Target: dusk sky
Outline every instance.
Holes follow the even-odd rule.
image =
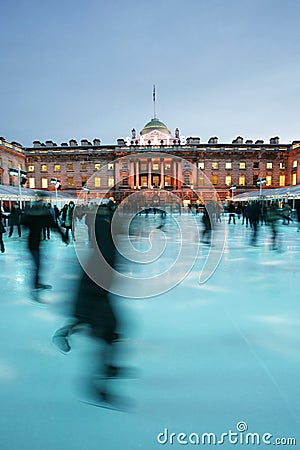
[[[300,2],[296,0],[112,0],[108,1],[98,0],[14,0],[1,2],[0,52],[1,56],[1,96],[0,133],[8,142],[15,141],[30,147],[34,140],[52,140],[58,144],[74,140],[101,138],[102,144],[115,144],[117,139],[127,137],[133,127],[139,132],[153,116],[152,88],[156,85],[156,114],[172,132],[178,127],[182,136],[199,136],[204,143],[212,136],[218,136],[220,142],[230,142],[239,135],[247,139],[262,139],[268,142],[270,137],[279,136],[283,144],[300,139],[299,103],[300,99]]]

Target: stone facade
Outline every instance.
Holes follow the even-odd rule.
[[[176,194],[180,199],[188,202],[205,201],[212,197],[212,186],[222,201],[231,196],[230,187],[235,184],[235,194],[257,189],[256,179],[266,178],[265,188],[280,187],[298,184],[300,180],[300,141],[295,141],[291,144],[281,144],[278,137],[271,138],[269,142],[245,140],[240,135],[230,143],[220,143],[217,137],[210,138],[207,143],[202,143],[199,137],[182,138],[177,128],[173,136],[164,124],[155,118],[145,126],[138,138],[133,128],[131,138],[117,139],[117,145],[103,146],[97,137],[92,142],[83,138],[79,144],[73,139],[58,145],[52,141],[40,142],[36,140],[31,148],[24,148],[16,143],[7,143],[4,139],[0,140],[1,161],[1,184],[16,183],[8,175],[9,165],[27,170],[27,188],[55,190],[50,178],[58,178],[62,190],[75,195],[81,195],[84,185],[90,197],[106,195],[108,191],[119,201],[137,190],[152,190],[153,193],[164,190]]]

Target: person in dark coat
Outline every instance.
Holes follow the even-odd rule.
[[[296,208],[297,218],[298,224],[297,228],[297,232],[299,232],[300,230],[300,204],[298,204]]]
[[[229,217],[228,223],[230,224],[231,223],[231,219],[233,219],[233,223],[235,224],[236,223],[235,220],[236,209],[233,201],[231,201],[228,207]]]
[[[211,242],[211,238],[212,222],[212,218],[210,214],[209,213],[209,208],[208,210],[205,206],[202,218],[202,220],[204,227],[202,234],[202,242],[206,244],[210,244]]]
[[[255,201],[249,207],[248,214],[250,222],[252,229],[251,245],[255,246],[257,242],[258,228],[259,223],[261,214],[261,208],[259,202]]]
[[[13,233],[14,229],[14,226],[17,226],[18,234],[19,237],[21,237],[21,220],[22,212],[19,206],[18,205],[14,205],[8,218],[8,223],[10,228],[8,237],[11,237]]]
[[[271,231],[272,246],[272,250],[276,250],[278,247],[278,221],[281,217],[281,216],[278,211],[278,207],[276,203],[274,202],[273,202],[268,206],[266,215],[267,219],[267,223],[270,227]]]
[[[76,295],[72,322],[57,330],[52,339],[55,346],[65,354],[71,349],[69,341],[70,336],[84,325],[88,325],[95,339],[100,340],[104,343],[104,347],[102,351],[100,361],[101,367],[99,367],[91,385],[92,394],[96,401],[110,403],[114,403],[114,397],[111,393],[108,384],[108,380],[122,375],[121,369],[116,363],[116,358],[115,345],[118,338],[119,321],[110,298],[109,288],[112,284],[113,280],[113,274],[110,269],[105,276],[106,288],[104,288],[91,279],[86,272],[89,272],[89,267],[95,266],[95,252],[100,252],[110,267],[114,269],[117,253],[111,231],[111,221],[114,210],[114,203],[110,202],[98,207],[95,219],[95,239],[94,246],[90,260],[82,275],[78,291]],[[103,271],[104,267],[99,266],[99,271]]]
[[[246,227],[248,227],[249,221],[249,214],[250,206],[247,202],[244,207],[243,205],[242,212],[242,224],[243,226],[245,222],[246,223]]]
[[[49,227],[57,231],[61,235],[63,242],[67,243],[64,233],[61,230],[56,223],[48,208],[45,207],[43,203],[43,197],[41,193],[39,197],[38,195],[35,202],[31,207],[26,209],[22,221],[23,225],[29,228],[28,243],[28,248],[32,256],[34,263],[34,268],[33,285],[34,289],[50,289],[52,286],[40,283],[40,249],[41,237],[44,227]]]
[[[6,217],[2,212],[0,209],[0,247],[1,253],[3,253],[5,252],[5,248],[3,240],[3,233],[7,232],[4,226],[3,222]]]
[[[64,205],[61,215],[61,217],[62,223],[66,230],[65,232],[65,236],[68,241],[69,238],[69,230],[71,230],[71,233],[73,241],[75,241],[74,226],[73,217],[75,209],[75,203],[72,201],[70,201],[69,204]]]

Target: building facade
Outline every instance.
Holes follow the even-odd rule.
[[[118,139],[116,145],[103,146],[98,138],[91,142],[85,139],[78,142],[73,139],[59,145],[51,141],[41,142],[36,140],[31,147],[25,148],[16,142],[9,143],[0,137],[0,184],[16,185],[17,179],[9,175],[9,168],[20,168],[27,171],[27,187],[34,189],[54,190],[53,179],[59,180],[61,190],[76,196],[82,195],[84,187],[87,199],[105,195],[109,192],[118,202],[137,191],[141,192],[146,204],[167,202],[171,194],[176,196],[182,204],[195,203],[204,203],[217,194],[222,202],[231,196],[230,187],[234,188],[236,194],[257,189],[257,180],[264,178],[266,188],[292,186],[300,184],[300,140],[287,144],[281,144],[278,137],[272,137],[267,144],[261,140],[244,140],[240,135],[230,143],[220,143],[217,137],[210,138],[207,143],[202,143],[199,137],[181,137],[178,127],[172,134],[165,124],[155,117],[145,125],[138,135],[133,128],[130,137]]]

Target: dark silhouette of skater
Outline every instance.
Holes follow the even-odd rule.
[[[228,207],[229,217],[228,224],[232,223],[231,222],[231,219],[233,219],[233,223],[235,224],[236,223],[235,220],[236,209],[233,201],[231,201]]]
[[[267,220],[267,224],[270,226],[272,243],[272,250],[277,250],[278,248],[279,241],[278,240],[278,221],[281,217],[281,216],[278,211],[278,207],[277,207],[276,203],[272,202],[267,209],[267,215],[266,213]]]
[[[2,212],[0,209],[0,247],[1,253],[3,253],[5,252],[5,248],[3,240],[3,233],[7,232],[4,226],[3,222],[6,217]]]
[[[212,222],[212,218],[210,214],[209,215],[209,210],[205,206],[202,218],[202,220],[204,227],[202,233],[202,242],[206,244],[210,244],[211,242],[211,238]]]
[[[254,201],[249,207],[248,214],[250,223],[252,230],[252,235],[250,244],[254,246],[256,246],[257,243],[258,229],[261,213],[261,209],[260,204],[258,201]]]
[[[49,227],[57,231],[61,235],[63,242],[67,243],[65,236],[55,221],[48,208],[45,207],[43,203],[43,193],[37,195],[35,203],[29,208],[25,210],[22,220],[23,225],[29,228],[28,243],[28,249],[32,256],[34,262],[33,279],[33,285],[34,289],[50,289],[52,286],[40,283],[40,265],[41,267],[40,249],[41,237],[44,227]]]
[[[84,325],[88,325],[94,338],[101,341],[104,345],[102,349],[96,376],[92,378],[90,385],[90,392],[95,403],[118,403],[116,396],[112,394],[109,381],[117,377],[121,377],[125,374],[116,362],[116,347],[115,345],[119,338],[119,321],[111,301],[109,289],[113,281],[113,275],[111,270],[106,273],[106,290],[90,278],[85,271],[83,272],[78,291],[76,295],[72,321],[68,324],[57,330],[52,339],[54,344],[63,352],[66,353],[71,350],[69,339],[71,335],[79,330]],[[111,228],[111,222],[115,209],[115,205],[111,200],[108,203],[100,205],[97,210],[95,218],[95,238],[89,263],[85,270],[89,273],[89,267],[95,266],[95,254],[100,251],[102,255],[111,268],[114,268],[116,260],[117,254],[112,235]],[[103,270],[100,264],[99,271]]]
[[[64,205],[64,206],[61,213],[61,223],[62,225],[65,229],[65,237],[68,241],[69,237],[69,232],[71,229],[71,233],[73,241],[75,241],[75,234],[73,217],[75,209],[75,203],[72,201],[70,201],[69,204]]]
[[[18,205],[14,205],[8,218],[8,223],[10,228],[8,237],[11,237],[13,234],[14,228],[16,225],[18,232],[18,236],[21,237],[21,220],[22,212],[19,206]]]

